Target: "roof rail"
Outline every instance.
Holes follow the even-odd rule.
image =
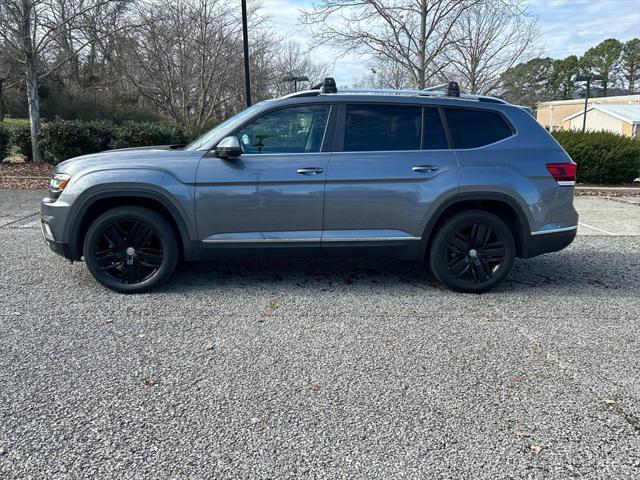
[[[316,85],[309,90],[292,93],[282,98],[304,97],[322,95],[386,95],[409,96],[441,97],[476,101],[489,103],[508,104],[510,103],[500,98],[490,96],[461,93],[457,82],[453,82],[443,85],[447,87],[447,91],[424,89],[426,90],[411,89],[337,89],[333,78],[327,76],[321,84]]]
[[[461,93],[459,97],[448,96],[442,91],[430,91],[407,89],[396,90],[394,89],[342,89],[335,93],[323,93],[319,90],[309,90],[297,92],[284,96],[283,98],[303,97],[323,95],[380,95],[403,96],[438,97],[457,99],[470,100],[489,103],[508,104],[509,102],[499,98],[490,96],[476,95]]]

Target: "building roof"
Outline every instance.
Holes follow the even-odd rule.
[[[627,105],[594,105],[588,108],[587,112],[595,109],[631,124],[640,124],[640,104],[631,104]],[[584,111],[579,111],[563,119],[563,122],[583,115]]]
[[[589,104],[598,104],[621,103],[638,104],[640,101],[640,94],[635,94],[631,95],[612,96],[602,97],[589,97]],[[538,107],[542,106],[580,104],[584,104],[584,98],[577,98],[579,99],[559,100],[541,102],[538,103]]]

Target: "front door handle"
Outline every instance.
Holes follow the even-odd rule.
[[[438,169],[438,167],[433,165],[417,165],[412,167],[412,171],[422,173],[436,172]]]
[[[315,175],[319,174],[323,172],[323,168],[315,167],[304,167],[306,168],[301,168],[297,169],[297,173],[299,174],[306,175]]]

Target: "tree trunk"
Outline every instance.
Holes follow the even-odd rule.
[[[0,121],[1,123],[4,119],[5,111],[4,94],[3,87],[4,80],[0,78]]]
[[[24,56],[27,98],[29,111],[32,152],[32,162],[36,164],[43,163],[39,149],[40,115],[38,91],[38,77],[37,54],[34,48],[31,22],[34,5],[30,0],[22,0],[21,5],[20,31]]]
[[[32,162],[35,164],[42,164],[42,159],[39,148],[40,116],[38,89],[38,77],[36,67],[33,61],[27,58],[26,75],[26,85],[30,124],[32,152]]]
[[[425,76],[426,78],[426,31],[427,11],[428,7],[427,0],[420,0],[421,13],[418,46],[418,89],[424,89],[426,86]]]

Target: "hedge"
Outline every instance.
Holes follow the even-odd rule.
[[[578,165],[578,173],[577,182],[582,183],[607,184],[619,184],[630,183],[640,176],[640,140],[605,131],[595,132],[557,131],[552,134]]]
[[[147,146],[169,144],[182,144],[187,142],[187,136],[183,128],[177,125],[171,125],[148,122],[137,122],[127,121],[116,126],[113,137],[112,148],[125,148],[135,146]]]
[[[29,124],[18,124],[0,123],[0,163],[10,153],[11,149],[15,149],[18,152],[30,157],[31,153],[31,141]]]
[[[127,121],[120,124],[104,121],[54,120],[42,123],[40,134],[40,146],[44,162],[55,164],[67,159],[110,149],[186,143],[188,139],[183,128],[177,125],[160,123]],[[0,159],[4,157],[9,149],[13,148],[31,158],[30,129],[28,125],[19,125],[0,126]],[[8,143],[3,154],[2,132],[8,132]]]
[[[10,140],[10,135],[9,128],[1,124],[0,125],[0,161],[5,158],[9,150]]]
[[[40,146],[44,162],[56,164],[64,160],[78,156],[107,150],[111,148],[113,132],[113,126],[106,122],[93,122],[71,121],[54,120],[43,124],[40,136]]]
[[[118,124],[107,121],[77,121],[54,120],[42,123],[40,143],[45,162],[55,164],[72,157],[118,148],[185,143],[188,138],[183,128],[177,125],[161,123],[128,121]],[[559,131],[552,134],[578,164],[578,182],[583,183],[610,184],[630,183],[640,175],[640,141],[610,132],[593,132]],[[0,125],[0,161],[12,148],[31,158],[30,128],[28,124]]]

